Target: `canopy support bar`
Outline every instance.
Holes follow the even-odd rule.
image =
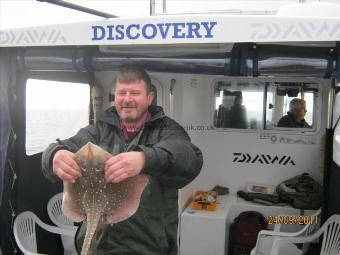
[[[36,1],[43,2],[53,4],[64,7],[79,11],[97,16],[103,17],[106,18],[117,18],[118,16],[102,12],[95,10],[82,6],[70,3],[60,0],[38,0]]]

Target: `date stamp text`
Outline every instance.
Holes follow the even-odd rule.
[[[267,219],[268,220],[268,224],[297,224],[301,225],[314,224],[318,224],[320,219],[319,220],[319,216],[311,215],[269,215]]]

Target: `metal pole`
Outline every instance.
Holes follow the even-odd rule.
[[[177,81],[175,80],[177,79],[171,79],[170,84],[170,89],[169,87],[170,95],[170,116],[173,117],[174,117],[174,95],[173,93],[174,87]]]
[[[164,15],[166,12],[166,0],[162,0],[162,9]]]
[[[155,14],[155,0],[150,0],[150,16],[154,16]]]
[[[89,8],[74,4],[70,3],[60,0],[36,0],[36,1],[49,3],[68,8],[86,13],[102,17],[107,18],[117,18],[118,16],[94,10]]]

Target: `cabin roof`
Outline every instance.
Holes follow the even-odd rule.
[[[174,15],[154,16],[143,18],[121,18],[105,19],[98,21],[64,24],[7,30],[0,30],[0,47],[45,46],[98,45],[109,46],[122,45],[153,45],[206,44],[252,42],[257,43],[314,42],[329,42],[340,41],[340,17],[322,17],[266,15],[255,15],[199,14]]]

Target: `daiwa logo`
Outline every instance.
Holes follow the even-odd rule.
[[[313,22],[298,22],[290,24],[286,24],[273,22],[268,24],[256,23],[251,24],[252,29],[252,33],[249,38],[256,39],[285,39],[291,36],[299,38],[303,37],[311,39],[317,38],[330,37],[340,37],[340,22],[333,24],[326,22],[322,22],[317,21]]]
[[[40,31],[32,29],[28,30],[26,30],[21,32],[15,33],[11,31],[6,32],[0,32],[0,44],[25,44],[56,43],[66,43],[67,41],[62,32],[58,30],[52,30]]]
[[[271,164],[288,165],[290,164],[294,166],[296,165],[292,158],[290,156],[286,156],[286,155],[280,157],[276,155],[272,156],[267,154],[261,154],[251,155],[248,153],[233,153],[234,157],[233,162],[248,163],[258,163],[270,165]]]

